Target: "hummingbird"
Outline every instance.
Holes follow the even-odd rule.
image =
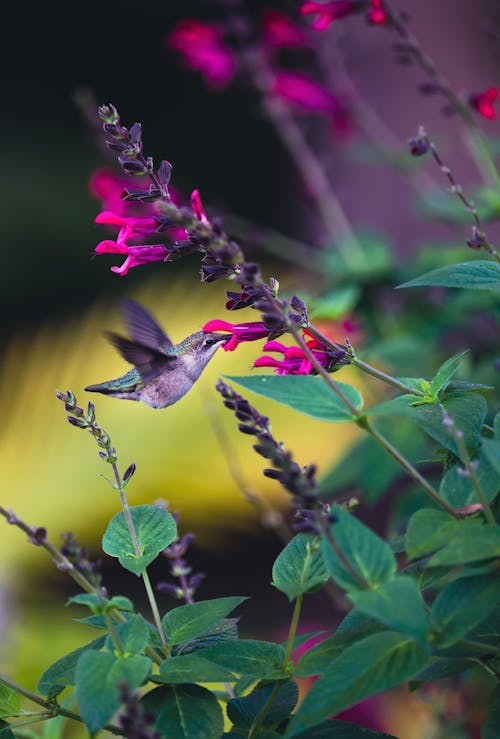
[[[226,333],[197,331],[175,345],[149,312],[141,304],[126,298],[121,304],[123,319],[129,334],[129,338],[107,331],[106,336],[126,361],[135,366],[121,377],[85,387],[86,391],[97,392],[117,398],[141,401],[152,408],[163,408],[174,404],[189,391],[219,347],[231,337]]]

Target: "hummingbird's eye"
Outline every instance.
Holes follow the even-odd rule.
[[[207,337],[204,342],[204,345],[208,347],[220,342],[221,338]]]

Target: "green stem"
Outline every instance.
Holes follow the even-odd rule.
[[[122,508],[137,558],[140,559],[142,555],[139,543],[133,522],[123,484],[116,462],[113,462],[112,466],[118,490],[119,491]],[[163,648],[167,648],[167,644],[163,630],[160,614],[147,571],[145,569],[141,574],[154,619]]]
[[[281,682],[276,682],[265,704],[253,723],[248,734],[248,739],[254,739],[257,733],[274,702],[277,696],[281,686]]]
[[[456,645],[467,647],[481,651],[484,653],[489,653],[500,656],[500,647],[482,643],[473,640],[464,639],[457,641]]]
[[[301,592],[298,596],[295,602],[294,608],[290,625],[286,650],[283,664],[286,669],[291,655],[296,634],[299,622],[303,599],[303,595]],[[312,554],[309,554],[309,561],[305,564],[304,571],[307,565],[307,572],[309,569]],[[301,581],[305,578],[302,576]]]
[[[369,589],[370,585],[360,573],[356,569],[352,564],[336,541],[330,529],[329,528],[325,530],[325,534],[331,546],[346,570],[362,589]]]

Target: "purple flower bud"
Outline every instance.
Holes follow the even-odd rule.
[[[142,128],[141,123],[135,122],[129,130],[129,135],[130,139],[133,143],[137,145],[141,144],[142,134]]]
[[[77,418],[70,416],[68,417],[67,418],[68,422],[78,428],[82,428],[83,429],[87,427],[87,423],[84,419],[80,418]]]
[[[428,152],[430,147],[427,139],[422,137],[416,137],[409,139],[408,144],[410,148],[410,154],[415,157],[424,155]]]
[[[466,242],[469,247],[473,249],[478,249],[485,248],[487,244],[487,241],[484,233],[480,232],[478,228],[474,225],[472,228],[472,237]]]
[[[252,435],[258,435],[258,431],[259,430],[254,427],[247,424],[242,423],[237,425],[240,432],[245,434]]]
[[[158,178],[161,183],[164,187],[168,186],[170,180],[172,169],[171,163],[166,160],[163,160],[157,172]]]
[[[135,472],[136,468],[136,465],[137,464],[133,463],[128,466],[123,475],[123,481],[126,482],[132,477]]]
[[[30,536],[28,537],[28,541],[36,546],[41,546],[46,542],[47,538],[47,531],[45,527],[38,527],[36,528],[32,527]]]

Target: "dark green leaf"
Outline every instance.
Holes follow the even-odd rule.
[[[470,530],[469,526],[480,526],[482,524],[466,520],[462,521],[454,518],[444,511],[426,508],[418,511],[411,517],[405,538],[406,550],[409,558],[416,558],[437,550],[447,544],[454,535],[462,530]]]
[[[322,378],[306,375],[290,375],[284,376],[262,375],[254,376],[226,376],[227,379],[251,391],[285,405],[312,417],[331,422],[352,420],[353,416],[351,412],[335,393],[328,387]],[[338,386],[355,407],[360,411],[363,404],[362,396],[356,388],[341,382],[337,382]]]
[[[215,625],[244,601],[248,597],[224,597],[183,605],[169,611],[162,620],[162,624],[165,636],[169,645],[177,645],[192,639],[202,634]]]
[[[388,544],[379,537],[359,520],[336,503],[332,508],[332,512],[338,519],[330,526],[330,535],[352,567],[368,585],[375,587],[392,577],[396,570],[396,560]],[[343,561],[335,551],[329,538],[325,535],[322,542],[322,551],[328,569],[333,580],[348,591],[362,589],[363,586],[346,567]]]
[[[443,679],[453,675],[459,674],[478,665],[470,659],[452,659],[440,657],[431,657],[427,666],[414,677],[415,682],[425,682]]]
[[[440,485],[439,492],[442,498],[456,509],[478,502],[478,497],[470,478],[463,474],[463,464],[456,464],[449,468],[444,475]],[[497,474],[484,451],[484,443],[492,440],[483,440],[483,445],[479,450],[475,460],[477,478],[487,500],[492,501],[500,491],[500,473]]]
[[[481,728],[481,739],[497,739],[500,735],[500,686],[497,686],[492,692],[490,697],[488,717]]]
[[[120,624],[115,627],[115,631],[119,637],[124,653],[141,653],[149,641],[149,625],[141,615],[137,614],[130,618],[125,622]],[[106,646],[112,652],[114,648],[114,643],[113,638],[110,633],[107,638]]]
[[[77,662],[75,673],[76,697],[82,718],[88,730],[92,734],[100,730],[120,707],[120,685],[125,683],[131,691],[143,683],[150,673],[152,664],[150,659],[143,656],[135,655],[125,658],[121,658],[109,653],[93,651],[85,651]]]
[[[283,672],[283,666],[285,654],[284,648],[280,645],[270,642],[254,640],[239,640],[235,642],[228,642],[201,650],[197,654],[229,669],[240,675],[254,676],[261,679],[278,679],[286,677]]]
[[[20,701],[20,695],[6,684],[3,684],[0,677],[0,718],[4,718],[13,717],[19,715],[21,702]]]
[[[67,602],[69,604],[85,605],[91,609],[94,614],[101,613],[105,604],[108,603],[106,599],[96,593],[80,593],[69,598]]]
[[[429,621],[423,605],[423,600],[419,588],[413,579],[406,575],[401,575],[385,582],[375,589],[368,590],[350,591],[349,597],[359,611],[363,612],[381,622],[391,629],[411,635],[416,639],[425,642],[429,626]]]
[[[467,354],[467,350],[455,355],[448,359],[441,365],[431,383],[430,390],[432,395],[436,397],[441,390],[445,387],[457,370],[463,358]]]
[[[446,546],[436,553],[427,563],[427,567],[444,566],[451,566],[484,560],[500,556],[500,527],[484,526],[463,527],[453,537]]]
[[[288,717],[296,705],[298,698],[298,687],[294,680],[290,680],[284,683],[270,683],[258,686],[247,696],[231,699],[227,705],[227,716],[237,728],[250,729],[266,704],[270,696],[279,685],[278,691],[271,707],[263,721],[262,726],[275,724]]]
[[[214,694],[208,690],[198,685],[185,684],[176,686],[161,686],[146,694],[141,700],[145,712],[153,715],[155,727],[166,737],[178,739],[220,739],[224,729],[224,722],[222,710]]]
[[[319,537],[303,534],[298,534],[286,546],[275,561],[272,572],[274,586],[287,595],[290,601],[294,600],[298,595],[306,593],[324,584],[329,579],[329,574],[320,551],[321,541]]]
[[[105,644],[106,635],[102,635],[91,642],[65,655],[52,664],[44,671],[39,680],[37,686],[38,692],[50,699],[55,697],[63,690],[65,686],[74,684],[74,672],[76,664],[83,653],[88,650],[98,650]]]
[[[0,720],[0,739],[16,739],[16,738],[10,727],[9,723],[1,719]]]
[[[404,682],[420,671],[427,662],[428,653],[412,640],[399,633],[388,631],[369,636],[348,648],[332,662],[314,684],[290,723],[286,736],[291,737],[369,696]]]
[[[500,441],[492,439],[483,439],[482,445],[482,449],[491,467],[495,472],[497,477],[500,476]]]
[[[106,612],[112,609],[116,609],[121,611],[130,612],[134,611],[134,606],[132,601],[128,598],[120,595],[112,597],[107,603],[106,606]]]
[[[174,646],[173,651],[175,655],[185,654],[224,642],[237,640],[238,636],[237,619],[233,618],[227,618],[222,620],[199,636],[182,643]]]
[[[228,669],[194,653],[172,657],[164,661],[160,667],[159,674],[155,676],[155,679],[166,683],[229,682],[234,682],[236,679],[233,673]]]
[[[500,575],[489,574],[485,575],[458,579],[447,586],[439,593],[433,604],[431,612],[431,626],[435,633],[435,645],[441,648],[449,646],[463,637],[475,626],[484,620],[500,601]]]
[[[307,730],[293,735],[298,739],[397,739],[396,737],[346,721],[338,720],[328,720],[314,726]]]
[[[491,290],[500,290],[500,265],[494,261],[479,260],[440,267],[402,284],[396,287],[403,288],[425,286],[439,286],[459,288],[469,288]]]
[[[102,544],[103,550],[108,554],[118,558],[121,566],[137,575],[141,574],[163,549],[169,545],[177,536],[177,529],[175,521],[169,512],[157,506],[149,505],[141,505],[129,508],[139,545],[140,556],[137,556],[124,513],[120,512],[112,518],[103,537]]]

